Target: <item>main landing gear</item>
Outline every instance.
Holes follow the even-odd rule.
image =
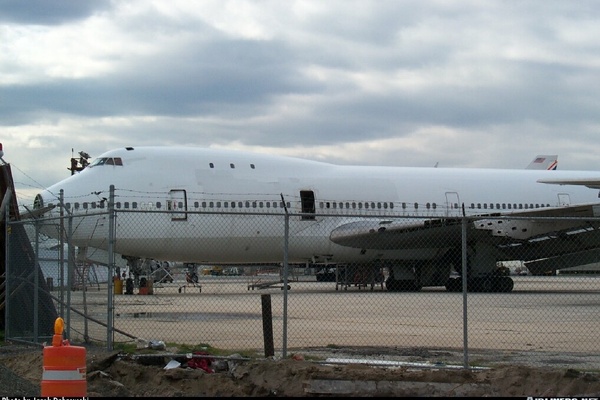
[[[507,293],[513,291],[514,283],[511,277],[505,276],[488,276],[486,277],[475,277],[468,279],[467,286],[467,290],[470,292]],[[422,285],[415,280],[398,280],[388,277],[385,283],[387,291],[400,292],[417,292],[422,289]],[[445,287],[448,292],[462,292],[462,277],[450,278],[446,282]]]
[[[394,278],[391,274],[387,279],[385,283],[387,291],[400,292],[417,292],[421,290],[422,286],[417,280],[413,279],[407,279],[399,280]]]

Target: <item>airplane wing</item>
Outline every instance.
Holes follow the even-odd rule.
[[[593,179],[564,179],[560,180],[554,179],[541,179],[536,182],[548,184],[569,185],[579,185],[586,186],[593,189],[600,189],[600,177]]]
[[[600,222],[586,219],[600,216],[600,204],[582,205],[524,210],[508,214],[499,213],[482,215],[467,224],[469,237],[495,246],[516,259],[530,260],[534,257],[540,258],[596,247],[600,236]],[[355,248],[388,250],[417,248],[425,243],[445,243],[448,247],[460,245],[462,236],[462,224],[460,219],[406,219],[384,220],[363,220],[350,222],[339,226],[330,233],[330,240],[334,243]]]
[[[544,170],[557,170],[557,155],[537,155],[532,161],[525,169]]]
[[[386,249],[405,249],[419,246],[429,240],[442,239],[449,242],[460,241],[461,237],[461,220],[431,219],[416,219],[374,220],[369,219],[351,222],[337,227],[330,234],[330,241],[340,245],[357,248]]]
[[[512,213],[508,215],[502,215],[502,218],[489,218],[485,217],[473,223],[475,229],[482,230],[487,230],[493,236],[518,241],[525,241],[547,236],[551,234],[556,234],[560,232],[567,232],[574,229],[577,230],[589,223],[585,221],[585,218],[594,218],[600,216],[600,203],[593,204],[532,209]],[[508,216],[516,218],[505,218]]]
[[[495,248],[499,259],[516,260],[525,260],[528,270],[535,274],[545,273],[560,268],[566,268],[588,262],[596,262],[600,256],[598,245],[600,241],[600,222],[594,219],[585,219],[600,215],[600,203],[576,206],[526,210],[512,214],[515,218],[507,218],[507,215],[485,215],[467,224],[467,237],[471,241]],[[432,248],[437,248],[438,254],[443,254],[444,249],[460,248],[462,237],[462,224],[460,219],[400,219],[398,220],[370,220],[356,221],[344,224],[333,230],[330,235],[332,242],[345,246],[362,249],[376,249],[383,250],[402,249],[407,251],[422,248],[424,243],[431,243]],[[562,216],[566,219],[556,218]]]

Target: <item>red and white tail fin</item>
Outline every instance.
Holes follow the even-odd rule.
[[[537,155],[533,160],[525,169],[545,170],[557,170],[557,155]]]

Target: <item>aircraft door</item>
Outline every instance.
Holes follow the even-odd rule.
[[[559,193],[558,196],[559,206],[566,206],[570,205],[570,197],[568,193]]]
[[[314,191],[309,190],[300,190],[301,207],[301,211],[304,215],[301,218],[301,220],[315,220],[315,212],[316,212]]]
[[[446,202],[446,217],[456,216],[461,216],[460,203],[459,196],[457,192],[445,192]]]
[[[167,201],[167,211],[172,211],[171,218],[173,220],[187,220],[187,196],[185,190],[178,189],[174,189],[169,191],[169,197]]]

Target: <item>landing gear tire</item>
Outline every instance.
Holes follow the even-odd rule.
[[[417,292],[422,289],[422,285],[418,281],[414,280],[397,280],[392,278],[388,278],[385,283],[386,283],[386,288],[388,291],[399,292]]]
[[[468,286],[468,290],[472,292],[493,292],[496,285],[494,283],[495,279],[492,277],[477,277],[469,280]]]
[[[447,291],[450,292],[462,292],[462,278],[449,278],[445,286]]]
[[[497,288],[498,286],[498,292],[503,292],[507,293],[512,291],[514,287],[514,282],[511,277],[503,276],[498,278],[498,283]]]

